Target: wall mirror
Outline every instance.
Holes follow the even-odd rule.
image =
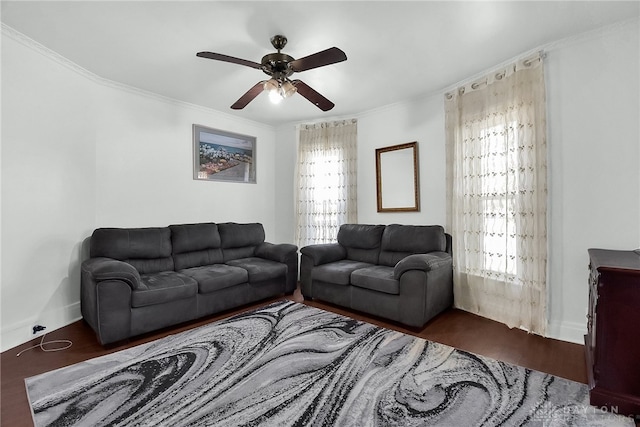
[[[417,142],[402,144],[376,149],[377,207],[377,212],[419,211],[419,183]]]

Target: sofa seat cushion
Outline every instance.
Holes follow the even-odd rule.
[[[283,277],[285,277],[287,272],[287,265],[285,264],[257,257],[248,257],[227,261],[228,265],[245,269],[248,273],[249,281],[253,283],[261,281]]]
[[[212,292],[244,283],[248,282],[248,275],[247,270],[241,268],[223,264],[216,264],[206,266],[190,268],[178,271],[196,280],[198,284],[198,292],[203,294]]]
[[[314,267],[312,271],[312,279],[339,285],[349,285],[350,283],[352,272],[364,268],[373,267],[373,264],[358,261],[348,260],[342,260]]]
[[[351,281],[352,285],[362,288],[386,293],[388,294],[399,295],[399,280],[394,279],[394,268],[386,266],[374,266],[354,271],[351,276]]]
[[[141,286],[136,290],[132,291],[132,307],[140,307],[158,304],[193,297],[197,294],[198,286],[197,282],[192,278],[183,274],[172,271],[166,271],[158,273],[140,275],[141,281]]]

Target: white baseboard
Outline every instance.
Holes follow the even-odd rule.
[[[587,332],[586,321],[582,323],[565,321],[561,322],[550,322],[548,326],[547,337],[570,342],[578,344],[584,344],[584,336]]]
[[[30,341],[35,338],[70,324],[82,318],[79,301],[60,308],[56,310],[40,313],[39,317],[33,316],[13,324],[7,326],[3,326],[0,332],[0,351],[4,352],[9,349]],[[47,328],[40,333],[34,335],[32,331],[32,327],[37,324],[42,325]]]

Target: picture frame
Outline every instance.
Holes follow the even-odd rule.
[[[229,132],[200,125],[194,123],[193,128],[193,179],[201,181],[217,181],[247,183],[256,183],[256,137]]]
[[[377,212],[416,212],[420,210],[418,145],[415,141],[409,143],[380,148],[376,149],[376,178]]]

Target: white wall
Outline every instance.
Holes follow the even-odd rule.
[[[39,52],[29,49],[10,38],[2,36],[2,218],[1,233],[3,249],[2,254],[1,300],[2,310],[2,351],[28,339],[30,328],[36,323],[46,322],[50,329],[60,326],[79,316],[79,269],[82,240],[92,231],[96,207],[91,198],[95,197],[96,137],[95,132],[96,124],[93,106],[94,84],[57,62],[50,61]]]
[[[446,215],[446,181],[444,133],[444,114],[442,97],[438,95],[396,104],[361,115],[358,119],[358,219],[359,223],[380,224],[400,223],[405,224],[434,224],[445,225]],[[375,149],[414,141],[418,142],[419,166],[420,212],[377,212]]]
[[[639,25],[637,20],[624,25],[607,28],[567,42],[549,50],[546,65],[550,170],[550,296],[550,334],[559,338],[579,342],[586,331],[588,260],[587,249],[593,247],[630,250],[638,247],[638,236],[640,232],[640,89],[639,85],[640,67]]]
[[[586,331],[588,247],[631,249],[640,247],[640,90],[639,85],[640,67],[639,24],[637,20],[545,46],[549,149],[549,295],[549,337],[580,343]],[[424,98],[403,102],[358,115],[358,219],[360,223],[446,224],[446,191],[443,92]],[[421,211],[416,213],[376,213],[375,148],[412,141],[419,142]],[[295,151],[295,128],[290,126],[278,128],[279,141],[290,151]],[[293,196],[282,192],[278,205],[291,206]],[[293,164],[279,164],[278,168],[293,173]]]
[[[275,193],[277,210],[277,214],[275,219],[276,225],[276,233],[279,241],[286,242],[295,243],[295,205],[293,196],[295,189],[295,181],[294,176],[297,157],[296,138],[296,130],[295,125],[284,125],[276,129],[275,143],[276,147],[275,156]]]
[[[438,95],[395,104],[354,116],[329,118],[325,121],[349,119],[356,117],[358,121],[358,171],[357,175],[358,185],[357,199],[358,223],[379,224],[401,223],[406,224],[445,224],[446,207],[444,127],[444,114],[442,98]],[[377,213],[376,186],[375,149],[414,141],[418,141],[420,189],[420,212],[393,212]],[[280,209],[276,221],[280,238],[293,242],[295,229],[290,225],[295,223],[294,213],[294,186],[291,180],[295,173],[296,151],[296,126],[289,124],[277,128],[276,136],[279,155],[276,156],[276,168],[278,172],[277,184],[279,188],[276,195]],[[291,206],[291,210],[284,209]]]
[[[225,114],[155,99],[151,97],[103,86],[101,120],[98,136],[96,178],[96,226],[136,227],[143,226],[163,226],[174,223],[209,221],[263,222],[268,239],[274,238],[275,198],[275,174],[273,165],[275,161],[274,128],[256,123],[240,120]],[[192,127],[194,123],[214,128],[256,137],[257,172],[257,184],[201,181],[193,181],[193,160]]]
[[[208,221],[263,222],[268,241],[276,241],[275,131],[272,127],[115,85],[80,69],[34,42],[3,28],[2,49],[2,197],[1,344],[3,351],[30,339],[30,327],[39,322],[53,330],[80,318],[79,265],[87,255],[86,239],[95,228],[103,226],[127,227],[162,226],[177,223]],[[192,179],[192,127],[194,123],[257,137],[257,184],[196,181]]]

